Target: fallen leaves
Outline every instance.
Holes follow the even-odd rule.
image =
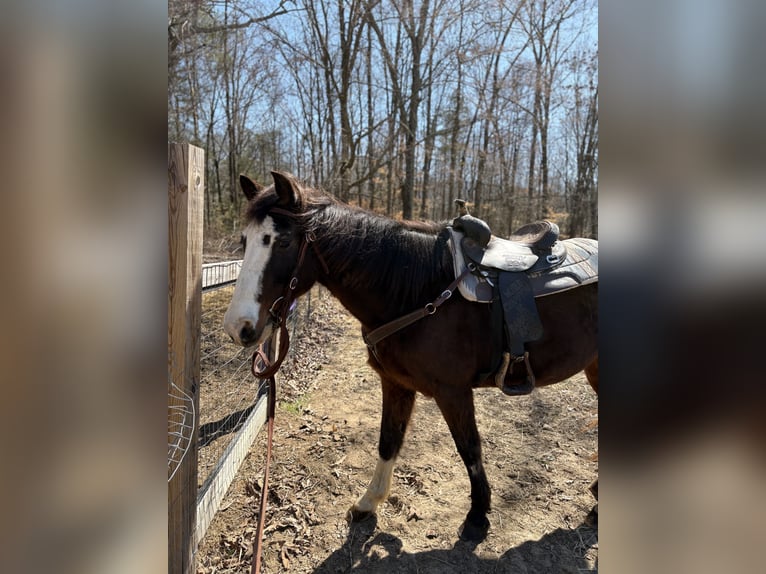
[[[366,350],[357,353],[347,340],[359,336],[356,324],[342,342],[322,344],[325,332],[310,336],[304,348],[301,328],[292,338],[292,349],[299,352],[288,361],[321,361],[338,356],[320,372],[302,371],[280,385],[279,399],[286,403],[278,410],[264,543],[263,572],[343,572],[351,569],[412,572],[441,572],[439,561],[457,571],[475,571],[477,556],[455,545],[455,531],[468,510],[468,478],[436,405],[420,400],[402,455],[395,468],[391,496],[379,507],[378,520],[350,526],[345,519],[347,509],[365,490],[374,469],[380,410],[378,382],[365,366]],[[594,450],[598,431],[577,432],[593,400],[580,399],[586,381],[539,396],[540,405],[506,401],[501,395],[477,393],[477,406],[485,442],[485,457],[494,491],[492,523],[487,548],[500,555],[515,547],[521,559],[536,564],[539,559],[537,543],[518,546],[521,540],[537,541],[543,533],[555,532],[556,556],[571,556],[573,537],[555,530],[565,523],[568,529],[579,528],[592,500],[586,489],[596,474],[586,455]],[[226,512],[216,517],[217,523],[197,555],[198,574],[241,574],[248,571],[262,485],[261,436],[229,496],[237,499]],[[562,565],[566,571],[590,568],[597,556],[597,533],[595,545],[588,541],[578,555],[587,554],[587,560],[572,558]],[[313,358],[297,356],[302,348],[317,353]],[[408,557],[394,568],[394,558],[406,553]],[[390,570],[381,569],[387,559]],[[319,332],[326,318],[320,317]]]

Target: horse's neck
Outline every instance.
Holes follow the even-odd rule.
[[[351,314],[363,325],[370,328],[382,322],[381,318],[384,314],[383,310],[379,308],[374,294],[369,292],[361,294],[355,294],[351,288],[346,285],[341,281],[334,280],[331,276],[329,279],[321,281]]]
[[[428,292],[429,285],[411,285],[414,254],[409,251],[407,240],[392,242],[389,236],[370,234],[359,240],[363,247],[347,251],[340,259],[337,252],[331,257],[326,258],[329,272],[320,276],[319,280],[366,328],[374,328],[428,302],[417,296],[402,296],[397,290],[417,293],[419,287]],[[323,245],[339,245],[345,238],[338,236],[329,228],[323,235]],[[430,254],[438,238],[421,235],[419,241],[421,251],[430,241]],[[385,268],[391,268],[392,257],[405,255],[407,260],[393,265],[393,270],[386,273]],[[421,269],[430,266],[438,266],[440,262],[429,260],[420,262]],[[410,297],[417,300],[409,301]]]

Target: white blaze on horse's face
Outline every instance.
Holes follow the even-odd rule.
[[[264,271],[272,255],[272,248],[278,237],[276,226],[272,218],[267,216],[262,223],[254,221],[249,224],[243,233],[246,239],[244,259],[231,302],[224,316],[224,329],[234,342],[245,347],[257,345],[266,340],[271,333],[271,323],[267,312],[261,320],[262,305],[259,299],[262,291]]]

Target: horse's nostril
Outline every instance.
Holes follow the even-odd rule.
[[[252,342],[255,338],[255,330],[253,325],[250,321],[245,322],[240,331],[240,339],[243,344],[246,345]]]

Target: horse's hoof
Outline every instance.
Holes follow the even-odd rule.
[[[481,521],[478,524],[467,519],[463,523],[459,531],[460,538],[465,541],[480,542],[486,538],[490,524],[486,517],[482,517]]]
[[[368,519],[374,516],[374,512],[359,510],[356,506],[352,506],[346,514],[346,518],[348,522],[360,522]]]

